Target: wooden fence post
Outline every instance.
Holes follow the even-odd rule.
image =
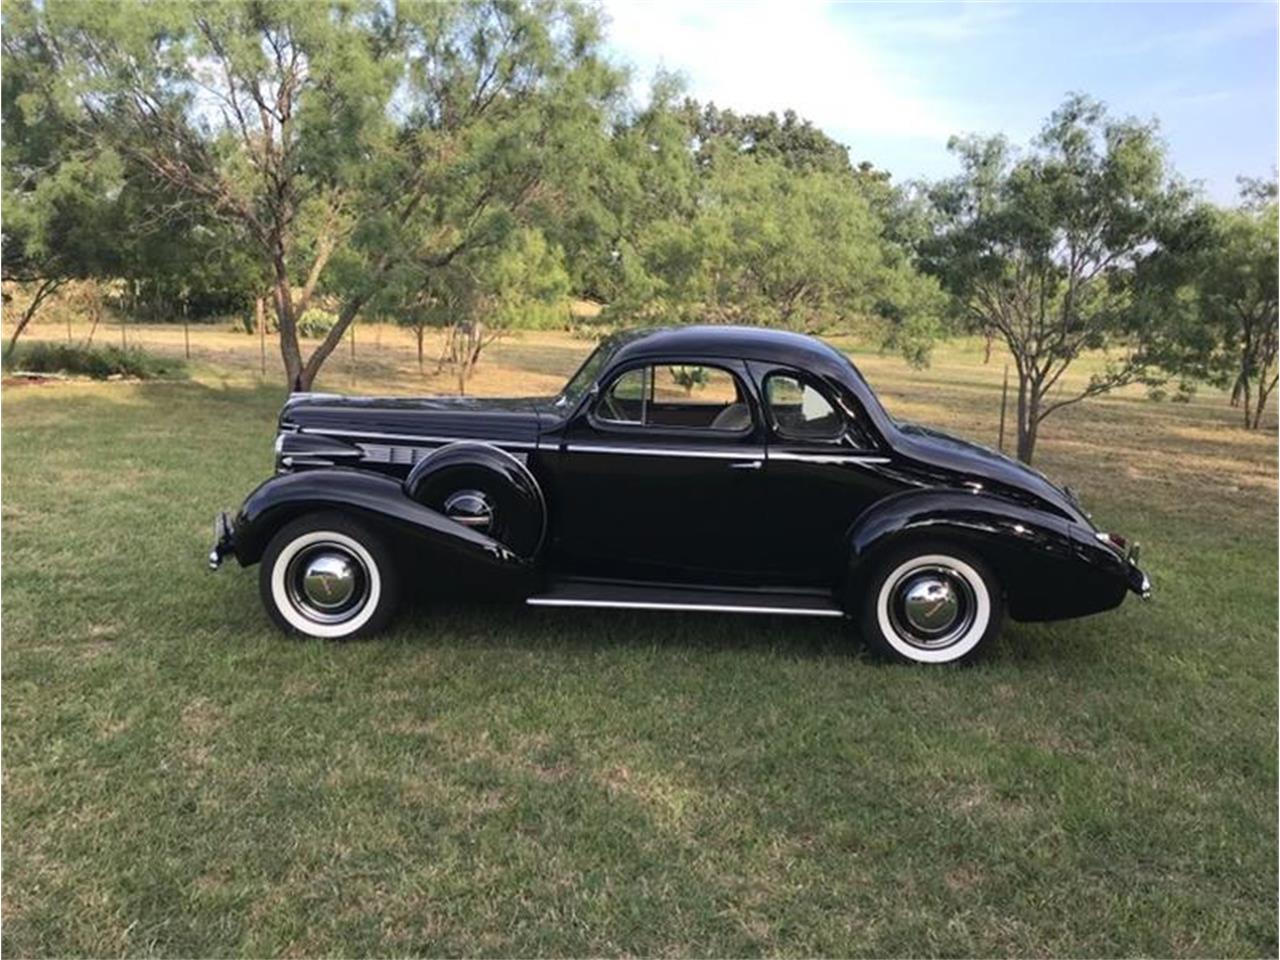
[[[264,302],[262,296],[255,297],[255,322],[258,328],[260,335],[261,372],[264,379],[266,375],[266,322]]]

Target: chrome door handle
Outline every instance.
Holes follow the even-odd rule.
[[[735,462],[730,464],[730,469],[751,470],[756,470],[762,467],[764,461],[758,460],[744,461]]]

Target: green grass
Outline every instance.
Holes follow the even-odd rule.
[[[409,610],[386,637],[349,644],[304,643],[275,634],[258,605],[254,571],[202,569],[214,509],[234,504],[267,473],[278,391],[207,375],[192,383],[16,387],[3,393],[3,950],[15,956],[301,954],[1276,955],[1276,526],[1274,438],[1244,436],[1216,397],[1177,407],[1129,396],[1083,406],[1046,429],[1041,467],[1079,487],[1100,520],[1144,541],[1157,597],[1097,618],[1054,625],[1011,625],[994,654],[973,669],[903,669],[868,659],[839,625],[725,617],[606,614],[463,605]],[[888,360],[868,360],[869,374],[897,411],[992,439],[999,373],[960,351],[917,375]]]

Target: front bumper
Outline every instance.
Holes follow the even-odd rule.
[[[214,544],[208,555],[208,565],[210,570],[217,570],[225,557],[234,553],[235,546],[234,542],[233,525],[229,515],[226,511],[221,511],[215,516],[214,527]]]

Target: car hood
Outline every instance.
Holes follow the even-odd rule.
[[[923,425],[898,422],[898,438],[895,446],[899,452],[923,465],[961,476],[961,482],[981,485],[983,490],[1023,500],[1029,499],[1064,515],[1074,522],[1089,525],[1088,517],[1073,494],[1030,467],[994,449]]]
[[[422,397],[351,397],[332,394],[307,393],[292,395],[280,413],[280,428],[347,436],[437,440],[470,439],[535,446],[539,432],[538,401],[524,398]]]

